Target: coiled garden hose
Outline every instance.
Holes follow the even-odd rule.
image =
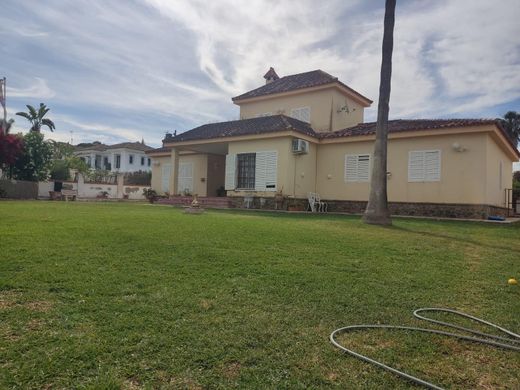
[[[366,324],[346,326],[333,331],[330,336],[330,340],[333,345],[355,357],[369,363],[389,371],[415,383],[431,389],[443,390],[443,388],[394,368],[383,363],[356,352],[341,345],[336,339],[339,334],[357,330],[370,329],[386,329],[415,331],[452,337],[473,342],[484,344],[520,352],[520,335],[490,322],[484,320],[459,311],[443,308],[419,308],[412,313],[416,318],[444,326],[457,329],[472,334],[480,336],[485,338],[474,337],[461,334],[432,329],[405,326],[383,325],[370,325]],[[482,324],[487,325],[499,331],[508,335],[510,337],[502,337],[481,332],[476,330],[463,327],[452,323],[437,320],[418,314],[425,312],[440,312],[449,313],[473,320]]]

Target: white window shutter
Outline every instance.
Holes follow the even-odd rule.
[[[265,191],[266,173],[266,157],[265,152],[257,152],[255,162],[255,191]]]
[[[424,159],[425,163],[425,181],[439,181],[441,172],[440,171],[441,166],[440,165],[440,151],[425,151],[425,155]]]
[[[265,185],[266,191],[276,191],[277,181],[277,151],[269,151],[265,152],[266,158],[266,176]]]
[[[226,155],[225,178],[225,190],[235,190],[236,182],[236,176],[235,172],[236,168],[236,155],[234,154],[229,154],[227,155]]]
[[[363,154],[361,155],[345,155],[345,167],[344,173],[346,182],[368,182],[370,177],[370,154]]]
[[[255,191],[276,191],[277,171],[277,151],[262,151],[256,153],[255,170]]]
[[[408,182],[417,182],[424,181],[424,152],[420,151],[409,151],[408,170]]]
[[[428,150],[426,151],[409,151],[408,170],[408,182],[429,182],[440,181],[441,175],[441,150]]]
[[[358,158],[358,162],[357,181],[362,182],[368,182],[370,177],[370,155],[359,155]]]
[[[358,162],[357,155],[345,155],[345,168],[344,173],[346,182],[353,182],[357,181]]]
[[[310,107],[302,107],[300,108],[296,108],[291,110],[291,117],[305,122],[310,123]]]

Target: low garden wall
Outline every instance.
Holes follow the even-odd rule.
[[[63,189],[77,190],[78,194],[76,197],[86,199],[94,199],[102,197],[103,193],[109,199],[120,199],[141,200],[145,199],[142,193],[144,188],[149,188],[149,186],[125,185],[122,183],[122,179],[115,184],[97,183],[86,183],[80,175],[77,182],[69,181],[62,181]],[[49,192],[54,190],[54,181],[50,181],[46,182],[38,182],[37,193],[38,198],[46,199],[50,198]]]
[[[491,216],[496,216],[507,217],[509,209],[490,205],[428,203],[389,202],[389,208],[392,215],[437,217],[450,218],[485,219]],[[243,208],[275,210],[277,205],[279,210],[305,211],[308,206],[308,199],[284,199],[283,204],[275,204],[275,198],[247,197],[230,197],[232,206],[236,208]],[[361,214],[366,210],[367,201],[324,200],[328,206],[328,212],[340,212],[354,214]]]
[[[0,197],[15,199],[36,199],[38,196],[38,183],[36,182],[15,180],[6,180],[2,179],[0,182]]]

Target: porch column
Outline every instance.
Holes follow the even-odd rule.
[[[179,154],[177,149],[176,148],[172,148],[171,153],[171,164],[170,187],[170,195],[177,195],[178,189],[178,180],[179,158]]]

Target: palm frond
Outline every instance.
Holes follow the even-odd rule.
[[[26,106],[28,109],[30,114],[33,119],[36,118],[37,118],[38,115],[37,112],[34,107],[30,105],[26,105]]]
[[[42,119],[45,115],[50,109],[47,108],[45,104],[41,103],[40,102],[40,106],[38,112],[38,118]]]
[[[51,132],[55,129],[55,125],[52,120],[46,118],[41,121],[41,124],[48,127],[51,131]]]
[[[32,118],[31,117],[28,113],[24,112],[17,112],[15,115],[21,116],[29,120],[30,122]]]

